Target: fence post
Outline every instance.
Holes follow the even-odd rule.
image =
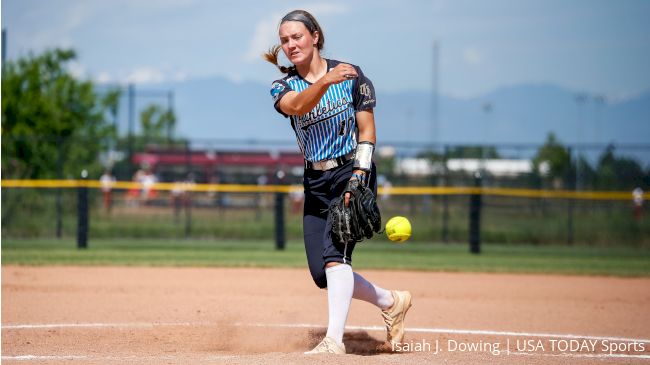
[[[135,107],[135,87],[133,83],[128,83],[128,95],[127,93],[128,100],[128,117],[127,152],[128,172],[128,176],[131,177],[135,173],[135,169],[133,164],[134,146],[134,141],[135,115],[136,112]]]
[[[78,187],[78,211],[77,240],[77,249],[86,249],[88,244],[89,211],[88,206],[88,189],[85,183],[87,180],[88,173],[85,169],[81,173],[82,181],[84,184]]]
[[[442,196],[443,200],[442,228],[442,239],[445,243],[449,242],[449,197],[446,193]],[[447,163],[449,156],[449,146],[445,144],[444,149],[444,156],[443,161],[444,165],[443,180],[443,187],[450,187],[449,174]]]
[[[567,214],[568,214],[567,221],[567,244],[572,246],[574,239],[574,229],[573,225],[574,207],[574,199],[570,198],[567,198],[568,209]],[[577,187],[575,176],[571,171],[572,159],[572,148],[568,147],[567,149],[569,161],[569,167],[567,170],[567,183],[569,190],[575,190]]]
[[[56,238],[59,239],[62,237],[62,198],[62,188],[58,187],[56,190],[56,196],[55,200],[56,208]],[[63,145],[61,136],[57,136],[56,141],[58,154],[57,159],[57,179],[62,181],[63,177]]]
[[[191,209],[193,204],[192,197],[192,191],[188,189],[185,192],[184,197],[185,219],[184,236],[186,239],[191,237],[192,217]],[[189,185],[189,181],[188,183],[185,185]]]
[[[192,201],[192,190],[186,190],[184,195],[185,211],[185,228],[184,235],[186,239],[191,237],[192,217],[191,210],[193,202]],[[192,166],[190,144],[189,140],[185,142],[185,159],[186,181],[186,186],[194,183],[194,179],[192,171]]]
[[[275,192],[275,212],[274,216],[275,222],[275,245],[277,250],[284,250],[286,242],[285,227],[285,212],[284,205],[286,193],[279,191]],[[285,173],[281,170],[279,170],[276,175],[277,179],[277,185],[282,185],[284,182]]]
[[[480,229],[481,209],[482,203],[482,196],[480,192],[478,193],[470,194],[469,221],[469,237],[470,253],[476,254],[480,253],[481,234]],[[481,172],[475,172],[475,187],[481,188],[482,180]]]

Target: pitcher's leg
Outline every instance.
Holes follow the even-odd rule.
[[[353,298],[371,303],[383,310],[390,308],[394,304],[394,299],[390,291],[382,288],[368,281],[358,273],[354,272],[354,287]]]
[[[304,241],[308,264],[311,275],[316,285],[320,288],[327,288],[327,280],[325,272],[325,262],[323,256],[323,237],[325,233],[326,219],[312,215],[305,215],[303,219]]]
[[[325,270],[327,278],[328,288],[328,327],[326,336],[334,339],[337,344],[341,345],[350,305],[354,288],[354,279],[351,266],[344,264],[336,264],[332,263]]]

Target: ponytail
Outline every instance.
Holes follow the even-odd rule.
[[[295,67],[289,67],[283,66],[278,64],[278,55],[282,47],[279,45],[275,45],[269,49],[269,51],[263,54],[263,58],[267,61],[273,64],[283,73],[288,73]]]

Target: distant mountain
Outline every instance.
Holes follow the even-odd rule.
[[[524,84],[501,88],[479,97],[463,99],[441,95],[439,99],[439,123],[435,137],[432,125],[432,93],[426,92],[377,93],[378,106],[375,111],[378,130],[378,140],[386,142],[410,142],[429,143],[433,140],[446,143],[542,143],[549,132],[554,132],[563,143],[646,143],[650,142],[650,91],[628,100],[601,104],[592,99],[578,104],[575,91],[548,84]],[[271,140],[293,141],[294,136],[287,120],[274,111],[269,93],[269,85],[248,82],[236,83],[220,78],[208,78],[155,86],[175,90],[174,104],[178,119],[177,134],[194,139],[226,139],[266,141]],[[485,104],[490,103],[491,111],[486,111]]]
[[[526,84],[502,88],[482,96],[469,99],[460,99],[443,96],[439,98],[439,122],[436,139],[445,143],[542,143],[550,132],[554,132],[564,143],[650,143],[650,91],[630,100],[614,103],[599,103],[592,99],[580,104],[576,100],[576,93],[558,86]],[[379,105],[377,109],[378,121],[391,140],[431,141],[435,136],[432,124],[432,94],[424,92],[378,95]],[[487,103],[491,107],[486,111]]]

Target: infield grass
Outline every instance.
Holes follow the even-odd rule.
[[[499,272],[623,276],[650,276],[650,250],[645,248],[623,247],[594,247],[576,246],[483,244],[481,255],[469,254],[467,244],[448,244],[417,242],[398,244],[378,240],[358,244],[353,257],[353,267],[361,269],[387,269],[467,272]],[[283,251],[276,250],[272,241],[200,240],[92,239],[87,249],[79,250],[72,239],[15,239],[5,238],[2,242],[2,265],[76,265],[149,266],[296,267],[307,267],[302,241],[289,241]]]

